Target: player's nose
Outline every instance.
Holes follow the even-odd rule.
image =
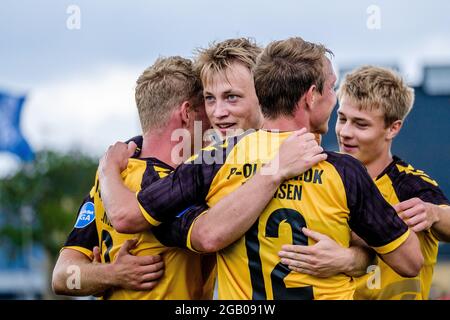
[[[346,123],[340,125],[339,132],[339,136],[342,138],[352,138],[353,136],[353,131],[351,126],[348,122],[344,122]]]
[[[226,105],[223,101],[217,101],[213,114],[214,117],[217,118],[224,118],[228,116],[229,115],[229,111],[227,106]]]

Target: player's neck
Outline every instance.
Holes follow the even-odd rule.
[[[143,135],[143,142],[140,157],[145,158],[153,157],[173,167],[178,166],[172,160],[172,151],[175,145],[180,143],[175,141],[171,141],[172,130],[166,129],[164,130],[157,130],[148,132]]]
[[[268,130],[292,131],[294,131],[298,130],[302,128],[306,128],[307,130],[311,129],[308,122],[298,118],[290,117],[279,117],[275,119],[265,119],[264,123],[262,128]]]
[[[391,153],[390,149],[388,149],[382,154],[371,162],[366,164],[365,165],[367,169],[370,176],[374,179],[382,173],[386,168],[393,160],[393,157]]]

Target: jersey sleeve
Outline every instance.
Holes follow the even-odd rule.
[[[173,173],[143,189],[137,193],[137,199],[142,213],[145,218],[152,226],[156,226],[163,222],[171,221],[175,217],[189,208],[193,205],[197,205],[203,203],[208,193],[211,184],[216,174],[224,163],[227,155],[227,150],[232,149],[232,143],[224,144],[218,144],[206,148],[183,164],[180,165]]]
[[[399,247],[407,238],[409,234],[409,230],[406,224],[400,219],[395,210],[383,197],[366,170],[360,162],[352,157],[347,155],[338,155],[340,156],[335,163],[336,168],[340,174],[343,182],[347,197],[347,204],[350,211],[349,224],[350,228],[370,246],[376,250],[379,254],[389,253]]]
[[[420,174],[404,173],[393,184],[395,190],[400,202],[416,197],[419,198],[423,201],[437,205],[450,205],[450,202],[439,187],[436,181],[432,180],[429,176],[424,173]]]
[[[195,220],[210,208],[205,204],[200,204],[198,205],[194,205],[186,209],[173,220],[170,222],[164,223],[159,226],[152,229],[152,231],[156,238],[164,245],[170,247],[174,247],[185,248],[193,250],[190,245],[190,234],[191,228]]]
[[[83,201],[78,211],[77,218],[74,227],[70,233],[63,247],[63,249],[67,248],[71,249],[76,250],[86,255],[92,259],[93,255],[93,247],[99,245],[98,234],[95,221],[94,202],[92,197],[89,194]]]

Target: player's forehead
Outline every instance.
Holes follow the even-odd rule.
[[[250,70],[245,66],[239,63],[233,63],[228,67],[223,70],[218,71],[210,73],[206,80],[204,84],[204,91],[215,94],[220,94],[232,91],[243,92],[254,89],[253,77]]]
[[[378,108],[363,107],[364,105],[356,100],[344,94],[339,101],[339,106],[337,110],[338,115],[341,115],[346,117],[351,118],[363,119],[373,121],[384,121],[384,115],[382,111]]]
[[[337,78],[336,71],[335,73],[334,67],[330,59],[326,57],[325,56],[324,68],[325,76],[325,81],[334,83],[335,81],[336,83]]]

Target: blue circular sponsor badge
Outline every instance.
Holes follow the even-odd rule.
[[[94,203],[90,202],[86,202],[81,208],[76,222],[74,227],[77,228],[83,228],[90,224],[95,218],[94,207]]]

